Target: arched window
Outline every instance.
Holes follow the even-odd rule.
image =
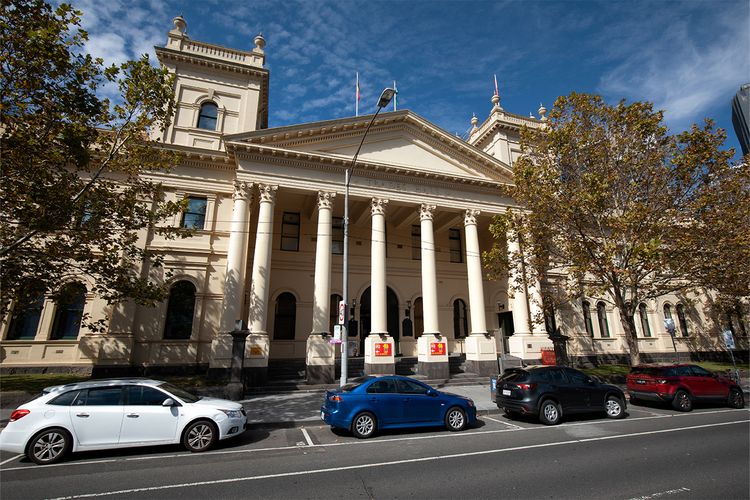
[[[57,303],[57,307],[53,324],[51,339],[55,340],[66,339],[76,339],[79,333],[85,302],[86,287],[80,283],[72,283],[67,285],[62,289]]]
[[[677,304],[676,308],[677,314],[680,330],[683,336],[685,337],[689,336],[688,326],[687,324],[685,312],[683,304]]]
[[[453,303],[453,319],[454,339],[463,338],[468,336],[468,324],[466,303],[461,299],[456,299]]]
[[[214,102],[206,102],[201,105],[197,126],[201,129],[216,131],[218,107]]]
[[[600,330],[600,334],[602,338],[609,338],[610,334],[608,325],[608,321],[606,313],[606,305],[603,301],[597,302],[597,313],[598,325]]]
[[[296,318],[296,299],[292,293],[284,292],[277,297],[275,307],[274,336],[274,340],[294,340],[295,336]]]
[[[585,328],[588,335],[593,338],[594,334],[592,321],[590,307],[590,303],[587,301],[583,301],[582,306],[583,309],[584,323]]]
[[[173,284],[170,290],[165,324],[164,335],[164,339],[190,339],[192,333],[192,329],[195,306],[196,287],[190,281],[182,280]]]
[[[641,325],[644,337],[652,337],[650,327],[648,321],[646,304],[642,303],[638,306]]]
[[[8,330],[7,340],[25,340],[34,339],[36,335],[44,303],[44,291],[37,292],[35,300],[24,307],[15,306],[13,312]]]
[[[414,327],[415,339],[420,337],[424,332],[424,322],[423,299],[420,297],[414,301]]]
[[[332,334],[334,330],[334,325],[338,325],[339,308],[339,304],[342,299],[342,296],[337,294],[333,294],[330,296],[329,311],[329,329],[327,333]],[[348,332],[349,335],[355,335],[357,332]]]

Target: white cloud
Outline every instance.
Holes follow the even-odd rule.
[[[647,100],[653,102],[656,109],[664,109],[666,122],[674,129],[684,129],[694,122],[700,122],[711,107],[724,100],[728,108],[729,100],[741,83],[750,80],[750,60],[748,56],[749,37],[746,23],[739,22],[727,13],[712,17],[700,16],[701,26],[692,25],[687,20],[673,21],[667,29],[655,29],[659,25],[663,27],[663,20],[656,16],[653,23],[632,27],[640,32],[633,34],[632,43],[616,44],[619,62],[601,77],[600,91],[616,99],[623,97],[636,100]],[[630,32],[618,33],[625,39]]]

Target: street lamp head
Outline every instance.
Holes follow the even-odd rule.
[[[396,89],[390,88],[385,88],[382,92],[379,99],[378,104],[378,108],[382,108],[388,105],[393,98],[397,93]]]

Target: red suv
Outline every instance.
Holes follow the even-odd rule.
[[[743,392],[739,385],[730,379],[710,372],[699,366],[688,364],[675,364],[673,365],[643,365],[632,367],[627,379],[627,389],[630,395],[630,400],[633,405],[639,400],[659,401],[668,402],[678,411],[691,411],[694,400],[704,400],[718,402],[724,402],[733,408],[744,408]]]

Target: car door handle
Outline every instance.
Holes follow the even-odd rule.
[[[87,418],[91,415],[87,413],[79,413],[75,416],[82,418]]]
[[[129,418],[139,418],[139,414],[132,413],[130,414],[125,415]]]

